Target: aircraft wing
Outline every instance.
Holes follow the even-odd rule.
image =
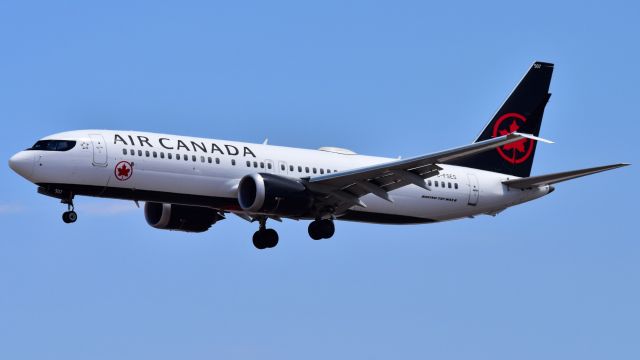
[[[339,172],[308,178],[306,184],[311,191],[321,195],[322,200],[329,213],[340,213],[354,206],[367,207],[360,199],[364,195],[373,194],[388,201],[394,201],[387,192],[412,184],[429,190],[425,179],[437,175],[442,169],[436,164],[461,158],[503,146],[526,138],[550,143],[551,142],[528,134],[512,133],[504,136],[497,137],[452,149],[415,157]]]
[[[626,163],[618,163],[620,164],[615,164],[589,168],[556,173],[504,181],[503,184],[514,188],[523,189],[536,187],[553,184],[581,177],[630,165]]]

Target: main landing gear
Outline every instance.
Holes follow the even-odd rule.
[[[274,248],[278,244],[279,238],[278,233],[273,229],[266,229],[266,217],[262,217],[258,219],[260,224],[259,230],[254,233],[253,238],[253,245],[258,249]],[[335,232],[335,226],[333,220],[329,219],[321,219],[310,222],[308,229],[309,235],[313,240],[327,239],[331,238]]]
[[[277,232],[273,229],[266,229],[266,217],[264,217],[259,219],[260,226],[258,231],[255,232],[253,236],[253,243],[256,248],[259,249],[273,248],[278,244],[279,238]]]
[[[331,238],[335,232],[335,226],[333,221],[329,219],[325,219],[321,220],[316,220],[310,223],[308,229],[309,236],[314,240],[327,239]]]
[[[61,201],[63,204],[67,204],[68,208],[68,211],[67,211],[62,214],[62,218],[63,222],[68,223],[72,223],[76,222],[77,218],[77,214],[74,210],[73,199],[74,195],[73,194],[69,194],[69,196]]]

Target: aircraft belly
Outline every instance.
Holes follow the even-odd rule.
[[[356,210],[360,212],[364,212],[395,215],[434,220],[444,220],[454,217],[460,217],[460,213],[464,210],[465,203],[459,197],[454,194],[444,193],[439,193],[435,191],[429,191],[412,186],[408,191],[395,191],[390,193],[394,201],[393,203],[387,201],[371,194],[365,196],[361,199],[367,206],[367,208],[354,207],[350,210]]]

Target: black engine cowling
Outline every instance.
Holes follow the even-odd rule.
[[[302,216],[306,214],[311,210],[314,200],[313,194],[299,181],[276,175],[265,173],[257,173],[244,176],[241,180],[238,187],[238,200],[242,209],[249,212],[267,214],[281,216]]]
[[[217,221],[222,218],[218,211],[210,208],[172,204],[150,202],[146,202],[144,210],[145,218],[148,224],[153,227],[159,229],[172,230],[190,232],[203,232],[207,230]]]

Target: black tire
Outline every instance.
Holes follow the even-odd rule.
[[[313,221],[309,224],[308,228],[308,232],[310,237],[314,240],[319,240],[323,238],[321,228],[320,222],[318,221]]]
[[[272,248],[276,246],[277,245],[279,241],[279,237],[277,232],[273,229],[267,229],[265,230],[264,231],[263,238],[265,239],[266,245],[268,248]]]
[[[74,211],[68,211],[67,214],[67,218],[68,218],[70,223],[73,223],[77,221],[77,213]]]
[[[333,221],[331,220],[326,219],[321,221],[322,223],[321,227],[322,231],[321,230],[324,239],[328,239],[332,237],[335,233],[335,226]]]
[[[67,223],[71,223],[71,220],[69,218],[69,212],[63,212],[62,217],[63,222],[69,224]]]
[[[256,231],[253,236],[252,240],[253,244],[256,248],[261,250],[266,248],[267,246],[266,242],[265,241],[264,235],[262,231]]]

